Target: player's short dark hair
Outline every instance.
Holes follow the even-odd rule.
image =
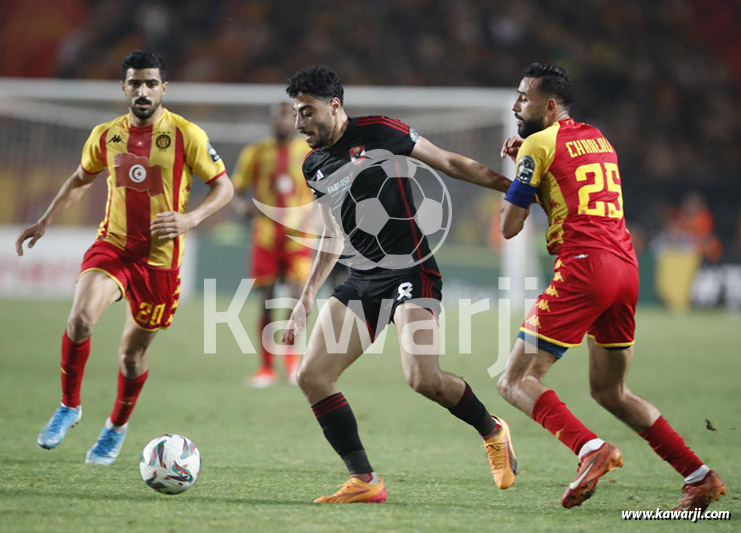
[[[142,69],[155,68],[159,69],[161,80],[166,82],[167,78],[165,65],[163,60],[160,55],[154,52],[146,50],[135,50],[128,53],[124,58],[121,65],[121,79],[124,80],[129,69]]]
[[[544,93],[553,95],[564,105],[568,107],[572,104],[574,98],[573,93],[573,85],[565,69],[551,64],[532,63],[525,68],[524,77],[536,78],[540,79],[539,90]]]
[[[336,97],[343,103],[344,97],[344,89],[339,77],[335,72],[324,66],[318,65],[314,65],[297,71],[287,82],[286,92],[290,98],[294,98],[301,93],[329,100]]]

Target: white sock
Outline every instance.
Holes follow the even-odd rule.
[[[106,421],[105,424],[105,428],[111,430],[111,429],[117,432],[119,432],[126,427],[128,423],[127,423],[122,426],[118,426],[114,425],[109,417]]]
[[[583,445],[579,452],[578,456],[580,460],[585,456],[590,453],[595,451],[601,447],[604,443],[603,439],[596,438],[592,439]]]
[[[707,474],[711,470],[704,464],[689,475],[684,479],[685,483],[690,484],[697,483],[703,480]]]
[[[380,477],[374,472],[371,473],[372,478],[371,479],[368,483],[371,484],[378,484],[380,481]]]

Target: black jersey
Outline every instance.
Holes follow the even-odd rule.
[[[329,205],[345,236],[346,246],[343,259],[355,274],[385,275],[404,270],[417,270],[436,276],[441,276],[426,237],[415,222],[414,188],[420,189],[419,184],[407,178],[406,159],[398,156],[409,156],[418,140],[417,131],[400,121],[383,116],[351,117],[343,136],[332,147],[315,149],[307,155],[303,167],[305,180],[319,201]]]

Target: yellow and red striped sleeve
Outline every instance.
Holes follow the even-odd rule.
[[[89,174],[96,174],[106,169],[108,165],[106,159],[106,134],[111,123],[105,123],[97,126],[93,129],[83,147],[80,165],[85,172]]]
[[[196,173],[204,182],[209,183],[213,181],[226,173],[224,162],[215,150],[210,144],[205,131],[198,126],[187,121],[183,127],[185,156],[185,162],[195,175]]]
[[[253,144],[247,146],[242,149],[238,158],[237,164],[231,177],[236,190],[241,191],[246,190],[255,185],[255,172],[257,160],[258,148],[258,144]]]

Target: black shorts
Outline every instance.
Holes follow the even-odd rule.
[[[442,277],[425,273],[420,270],[402,271],[380,275],[375,274],[363,275],[351,269],[351,274],[345,282],[336,287],[332,295],[343,303],[364,320],[373,339],[382,332],[388,323],[392,322],[397,306],[405,302],[411,302],[428,309],[437,317],[440,313],[442,294]]]

